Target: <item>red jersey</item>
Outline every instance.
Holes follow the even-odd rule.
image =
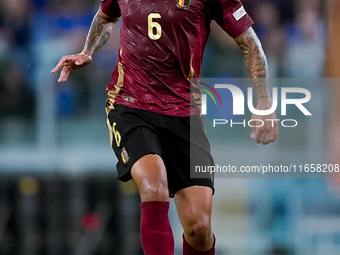
[[[173,116],[188,116],[199,113],[198,104],[191,93],[191,87],[190,78],[199,78],[203,54],[210,28],[210,22],[214,20],[232,37],[236,37],[246,31],[253,23],[239,0],[102,0],[101,8],[103,12],[109,16],[116,17],[122,16],[122,23],[120,31],[120,46],[118,60],[107,89],[109,100],[112,104],[121,104],[131,107]]]

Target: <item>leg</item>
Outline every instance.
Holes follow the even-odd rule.
[[[134,164],[131,170],[131,176],[136,183],[139,190],[142,202],[141,207],[141,239],[144,252],[147,255],[174,255],[174,239],[168,216],[169,206],[169,195],[166,170],[161,156],[149,154],[149,155],[144,156]]]
[[[214,237],[211,228],[212,195],[212,190],[210,187],[200,186],[192,186],[181,190],[176,193],[174,198],[181,223],[184,229],[184,254],[214,254]],[[185,249],[190,250],[190,252],[186,252]],[[201,253],[206,251],[208,253]],[[199,251],[200,253],[194,253]]]
[[[169,195],[166,170],[164,163],[162,159],[159,155],[149,154],[141,158],[132,166],[131,171],[131,175],[137,186],[139,190],[142,202],[151,201],[169,201]]]

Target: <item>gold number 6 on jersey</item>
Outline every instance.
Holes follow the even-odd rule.
[[[148,33],[149,37],[153,40],[158,40],[161,36],[162,30],[161,25],[157,22],[153,21],[153,19],[157,19],[162,17],[161,16],[159,13],[150,13],[148,16]],[[155,31],[154,29],[155,27]]]

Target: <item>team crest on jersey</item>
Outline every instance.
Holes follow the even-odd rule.
[[[189,6],[191,2],[191,0],[177,0],[177,5],[180,7],[184,7],[184,8]]]

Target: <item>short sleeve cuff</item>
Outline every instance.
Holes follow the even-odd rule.
[[[121,15],[121,13],[117,0],[103,0],[101,4],[101,10],[107,15],[111,17],[120,17]]]

